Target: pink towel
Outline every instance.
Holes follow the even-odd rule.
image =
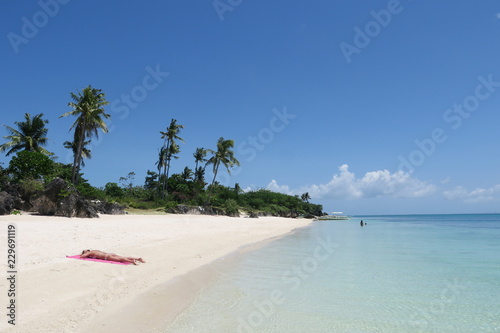
[[[74,255],[72,256],[65,256],[68,258],[72,258],[82,260],[93,261],[106,263],[117,264],[124,265],[128,265],[131,263],[124,263],[112,261],[98,259],[90,258],[81,258],[80,255]]]

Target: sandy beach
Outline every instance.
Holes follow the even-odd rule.
[[[4,274],[7,275],[7,249],[8,225],[15,225],[16,277],[16,304],[15,326],[8,324],[7,307],[10,301],[8,294],[10,283],[6,278],[0,280],[0,301],[5,313],[0,324],[0,332],[154,332],[166,321],[171,320],[187,305],[194,294],[214,277],[207,268],[212,263],[242,249],[247,246],[287,234],[295,229],[309,225],[311,220],[264,217],[256,219],[190,215],[103,215],[98,219],[84,219],[40,216],[23,214],[16,216],[0,216],[0,227],[2,231],[0,244]],[[65,256],[78,254],[84,249],[97,249],[122,255],[142,257],[146,260],[145,264],[127,266],[71,259]]]

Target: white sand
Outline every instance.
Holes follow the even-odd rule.
[[[9,282],[4,278],[0,279],[0,308],[4,309],[0,314],[0,332],[151,332],[160,318],[168,314],[174,316],[189,300],[188,294],[199,288],[204,279],[187,273],[208,264],[237,250],[243,246],[286,234],[296,228],[308,225],[312,221],[303,219],[263,218],[256,219],[187,215],[125,215],[117,216],[103,215],[98,219],[84,219],[27,215],[15,216],[0,216],[0,247],[3,275],[7,277],[7,228],[10,223],[16,226],[17,283],[16,290],[16,326],[9,325],[7,314]],[[148,263],[128,266],[69,259],[64,256],[77,254],[88,248],[117,253],[121,255],[142,257]],[[165,284],[170,281],[170,287],[166,289]]]

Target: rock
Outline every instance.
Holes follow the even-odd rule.
[[[87,218],[92,218],[99,217],[98,212],[95,206],[93,205],[87,200],[81,197],[77,197],[76,200],[74,212],[74,217]]]
[[[249,218],[259,218],[259,216],[256,212],[252,211],[250,211],[248,215]]]
[[[69,217],[73,217],[90,218],[99,217],[97,211],[96,207],[87,200],[79,195],[78,191],[61,178],[55,178],[51,183],[47,185],[43,193],[33,200],[33,208],[39,213],[43,215],[53,215]]]
[[[180,214],[190,214],[197,215],[204,214],[204,208],[199,206],[198,206],[178,205],[168,210],[169,213]]]
[[[116,203],[112,203],[96,201],[90,201],[81,196],[74,186],[60,178],[55,178],[51,183],[47,185],[43,191],[25,193],[19,185],[7,183],[3,185],[5,191],[0,193],[0,214],[9,214],[14,209],[36,212],[43,215],[53,215],[69,217],[77,217],[88,218],[99,217],[97,213],[108,214],[125,214],[125,207]]]
[[[33,200],[33,209],[37,212],[42,215],[55,215],[57,211],[57,202],[55,202],[51,200],[46,196],[43,195]]]
[[[14,207],[14,197],[8,193],[4,191],[0,193],[0,215],[6,215],[10,214]]]
[[[92,201],[92,202],[95,206],[98,212],[102,214],[119,215],[125,214],[125,206],[121,205],[117,203],[103,202],[102,202],[98,200],[96,201]]]
[[[177,205],[177,206],[170,208],[166,210],[167,213],[178,214],[182,214],[203,215],[224,215],[224,211],[221,209],[211,207],[191,206],[185,205]]]
[[[8,182],[4,182],[2,185],[3,190],[12,197],[13,201],[13,209],[24,211],[32,211],[32,206],[29,201],[29,195],[25,195],[22,190],[20,186],[16,184],[12,184]]]

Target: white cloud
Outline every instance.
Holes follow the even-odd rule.
[[[279,185],[276,180],[273,179],[267,186],[266,188],[269,190],[276,192],[286,193],[290,193],[290,189],[289,186],[285,185]]]
[[[401,170],[391,174],[388,170],[383,170],[368,172],[361,178],[356,178],[355,174],[348,170],[349,166],[345,164],[339,167],[340,173],[334,174],[331,180],[327,183],[323,184],[306,186],[292,191],[287,185],[279,185],[276,180],[272,180],[267,188],[271,190],[291,194],[299,194],[308,192],[312,198],[317,199],[326,197],[333,198],[354,199],[386,196],[395,197],[421,197],[435,192],[435,186],[426,183],[412,177],[410,173],[406,173]]]
[[[451,190],[442,192],[447,199],[452,200],[460,200],[469,203],[488,202],[500,200],[500,184],[487,189],[479,188],[469,191],[465,188],[461,186],[457,186]]]

